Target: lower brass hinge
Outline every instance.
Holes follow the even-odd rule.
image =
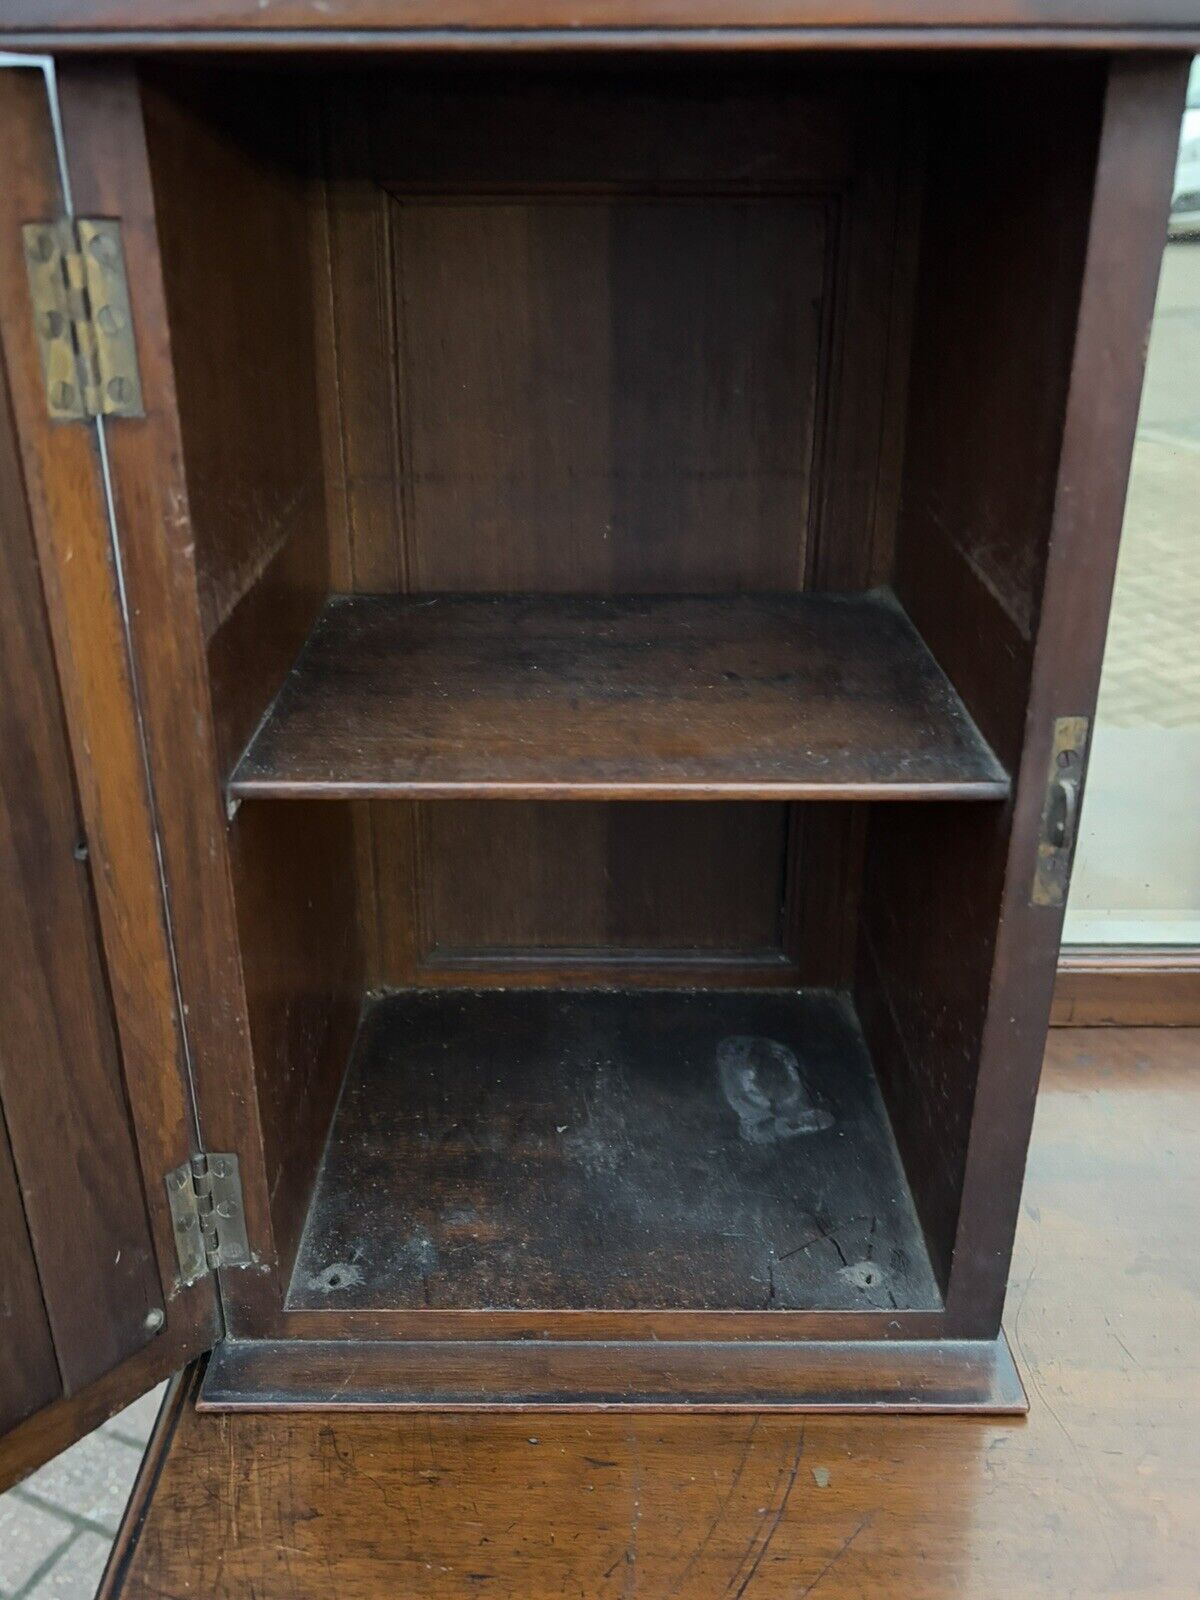
[[[50,223],[31,223],[21,229],[49,415],[55,420],[81,420],[96,416],[141,417],[144,412],[120,224],[111,220],[61,220]]]
[[[190,1285],[217,1268],[249,1266],[251,1261],[247,1237],[238,1159],[233,1153],[200,1153],[165,1176],[177,1249],[181,1284]]]

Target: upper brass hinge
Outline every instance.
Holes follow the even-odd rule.
[[[165,1179],[177,1249],[181,1284],[188,1286],[217,1268],[250,1266],[251,1262],[244,1214],[238,1157],[231,1153],[200,1153],[166,1175]]]
[[[21,229],[48,410],[53,420],[81,420],[97,416],[141,417],[144,413],[120,223],[110,220],[63,219],[56,222],[27,224]]]

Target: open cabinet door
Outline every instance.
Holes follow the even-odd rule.
[[[106,487],[106,427],[139,427],[140,395],[122,390],[117,415],[71,417],[77,397],[45,366],[44,341],[73,332],[69,265],[61,277],[68,326],[35,305],[36,276],[74,220],[50,63],[0,55],[0,131],[6,172],[0,188],[0,1127],[0,1488],[32,1469],[215,1341],[221,1324],[213,1276],[183,1283],[164,1179],[199,1150],[154,811],[123,605],[119,546]]]

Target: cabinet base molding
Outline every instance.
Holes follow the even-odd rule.
[[[384,1342],[354,1345],[333,1341],[228,1341],[217,1347],[209,1362],[197,1402],[199,1411],[313,1409],[480,1411],[629,1411],[928,1412],[1024,1414],[1029,1406],[1004,1335],[992,1341],[835,1341],[728,1343],[700,1342]]]

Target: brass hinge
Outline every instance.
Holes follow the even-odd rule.
[[[120,224],[110,220],[64,220],[23,225],[22,237],[49,414],[53,420],[81,420],[95,416],[140,417],[144,412]]]
[[[244,1214],[238,1157],[231,1153],[200,1153],[166,1175],[166,1184],[178,1255],[180,1280],[186,1287],[219,1267],[244,1267],[251,1264]]]
[[[1078,828],[1078,820],[1089,731],[1089,718],[1069,716],[1056,719],[1040,824],[1037,857],[1031,901],[1034,905],[1061,906],[1065,904]]]

